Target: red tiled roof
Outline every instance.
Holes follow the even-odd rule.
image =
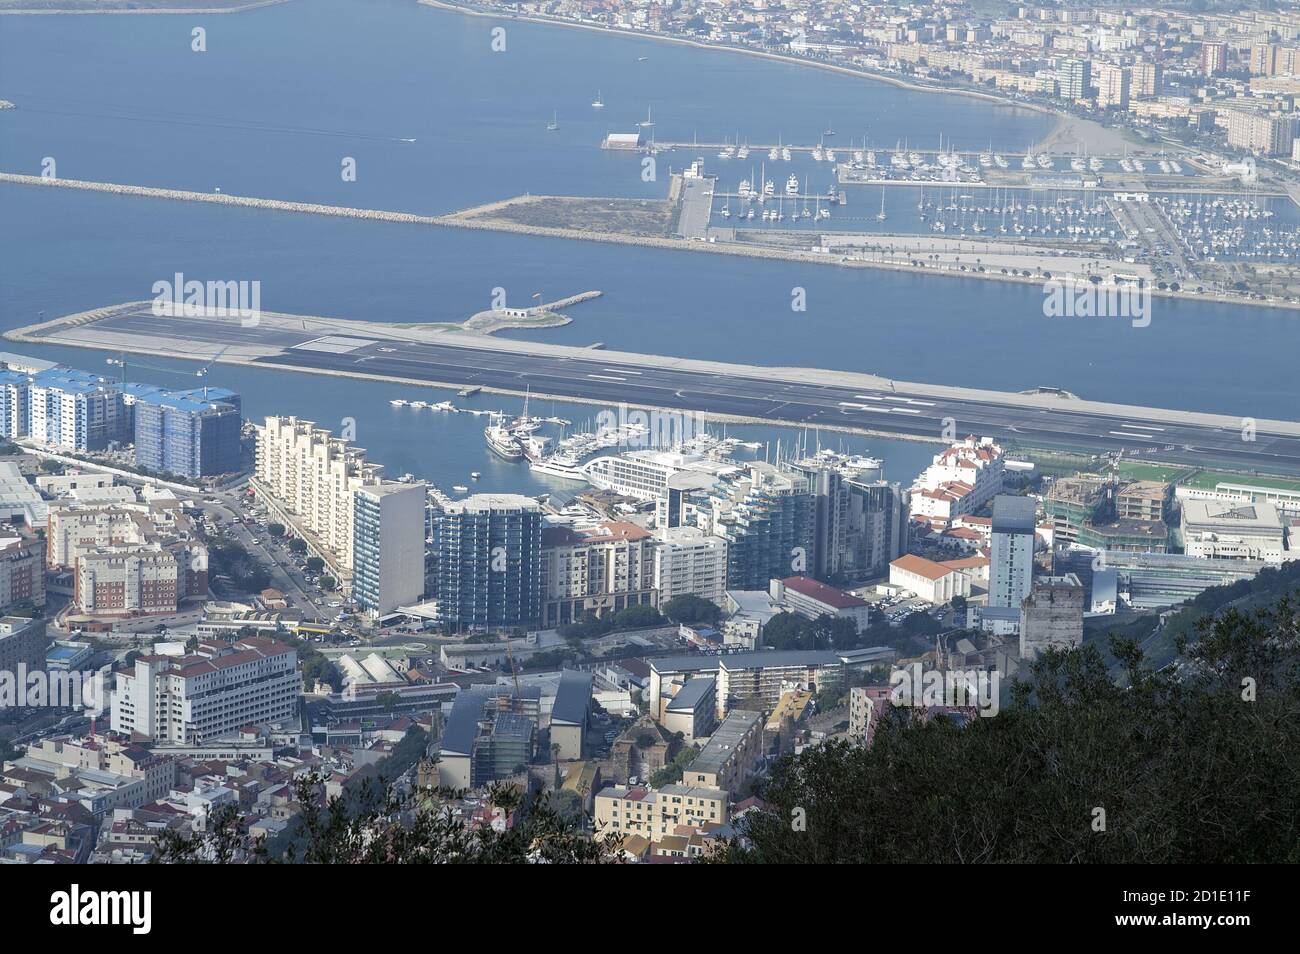
[[[838,589],[804,576],[791,576],[780,581],[785,587],[803,595],[838,609],[851,609],[869,605],[864,600]]]

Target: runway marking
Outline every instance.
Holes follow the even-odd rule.
[[[588,373],[586,377],[594,379],[626,383],[626,379],[621,377]]]
[[[1137,425],[1126,422],[1122,427],[1132,429],[1147,431],[1164,431],[1166,428],[1146,425]]]
[[[855,394],[854,396],[861,399],[866,400],[876,401],[878,402],[883,400],[883,398],[876,396],[867,395],[859,394]]]
[[[890,408],[876,407],[850,402],[840,401],[839,406],[855,410],[869,412],[889,414],[895,409]]]
[[[617,372],[621,374],[641,375],[644,372],[633,370],[607,367],[602,369],[606,371]]]
[[[1156,442],[1157,438],[1151,436],[1121,431],[1109,431],[1109,435],[1121,436],[1132,439],[1143,440],[1154,442]]]

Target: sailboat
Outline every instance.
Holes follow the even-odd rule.
[[[652,127],[656,124],[652,121],[650,106],[647,109],[647,118],[638,124],[641,128],[646,128]]]
[[[887,217],[885,210],[885,191],[882,187],[881,198],[881,206],[880,210],[875,217],[878,221],[884,221]]]
[[[596,109],[603,109],[605,105],[601,97],[600,91],[598,90],[596,98],[592,101],[591,106]]]
[[[554,131],[559,129],[557,115],[553,110],[553,117],[546,127],[548,131]]]

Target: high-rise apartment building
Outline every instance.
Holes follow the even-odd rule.
[[[1096,86],[1098,91],[1097,104],[1099,108],[1115,108],[1124,110],[1128,108],[1131,91],[1131,75],[1128,69],[1110,64],[1098,64],[1095,73]]]
[[[240,440],[242,421],[238,396],[223,389],[200,389],[193,391],[172,391],[156,388],[142,388],[128,399],[134,437],[136,463],[152,471],[194,478],[233,473],[240,469]]]
[[[322,547],[327,548],[343,569],[350,572],[353,566],[355,504],[352,493],[359,487],[380,482],[383,476],[383,466],[367,462],[364,451],[311,422],[292,417],[269,417],[257,431],[257,478],[263,489],[300,521]]]
[[[541,573],[542,514],[536,500],[518,494],[479,494],[448,504],[433,517],[433,545],[436,556],[434,593],[438,622],[455,630],[480,630],[535,626],[540,619],[542,598]]]
[[[50,446],[84,452],[104,450],[112,443],[127,440],[122,395],[118,385],[101,377],[77,370],[57,367],[36,373],[31,377],[28,392],[28,435]]]
[[[688,526],[661,528],[656,532],[654,583],[661,605],[679,596],[694,595],[711,601],[720,606],[724,605],[727,586],[727,541],[723,538],[707,533],[699,528]]]
[[[1007,635],[1018,631],[1021,603],[1029,593],[1032,582],[1037,503],[1033,498],[998,494],[993,503],[991,536],[990,581],[984,627],[1000,635]]]
[[[708,513],[703,516],[702,528],[726,540],[727,589],[765,590],[770,580],[808,572],[816,565],[816,502],[805,476],[764,463],[752,463],[746,478],[737,481],[710,497]]]
[[[398,607],[416,603],[423,594],[425,586],[425,557],[424,514],[428,488],[422,483],[389,482],[360,486],[353,493],[355,509],[353,521],[354,534],[352,596],[362,608],[376,615],[385,615]]]

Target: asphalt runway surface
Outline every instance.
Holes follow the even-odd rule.
[[[318,350],[322,332],[269,325],[243,327],[238,320],[155,318],[146,312],[123,314],[95,322],[97,328],[140,335],[143,348],[157,348],[161,320],[169,337],[186,337],[194,343],[196,360],[211,356],[220,346],[255,346],[284,349],[281,354],[257,358],[253,363],[518,392],[577,399],[616,408],[620,404],[741,417],[799,426],[834,426],[939,440],[953,434],[991,436],[1016,445],[1111,453],[1124,449],[1125,456],[1203,467],[1224,467],[1275,474],[1300,474],[1300,436],[1257,432],[1254,440],[1244,440],[1241,426],[1215,427],[1145,414],[1142,408],[1125,408],[1127,417],[1062,407],[1040,408],[1000,402],[994,397],[957,398],[928,392],[920,385],[867,388],[765,378],[750,365],[709,372],[668,365],[630,364],[598,349],[560,355],[540,346],[537,352],[493,349],[490,337],[483,340],[485,347],[390,340],[355,329],[338,335],[357,339],[340,343],[340,350]],[[55,334],[51,341],[71,343]]]

